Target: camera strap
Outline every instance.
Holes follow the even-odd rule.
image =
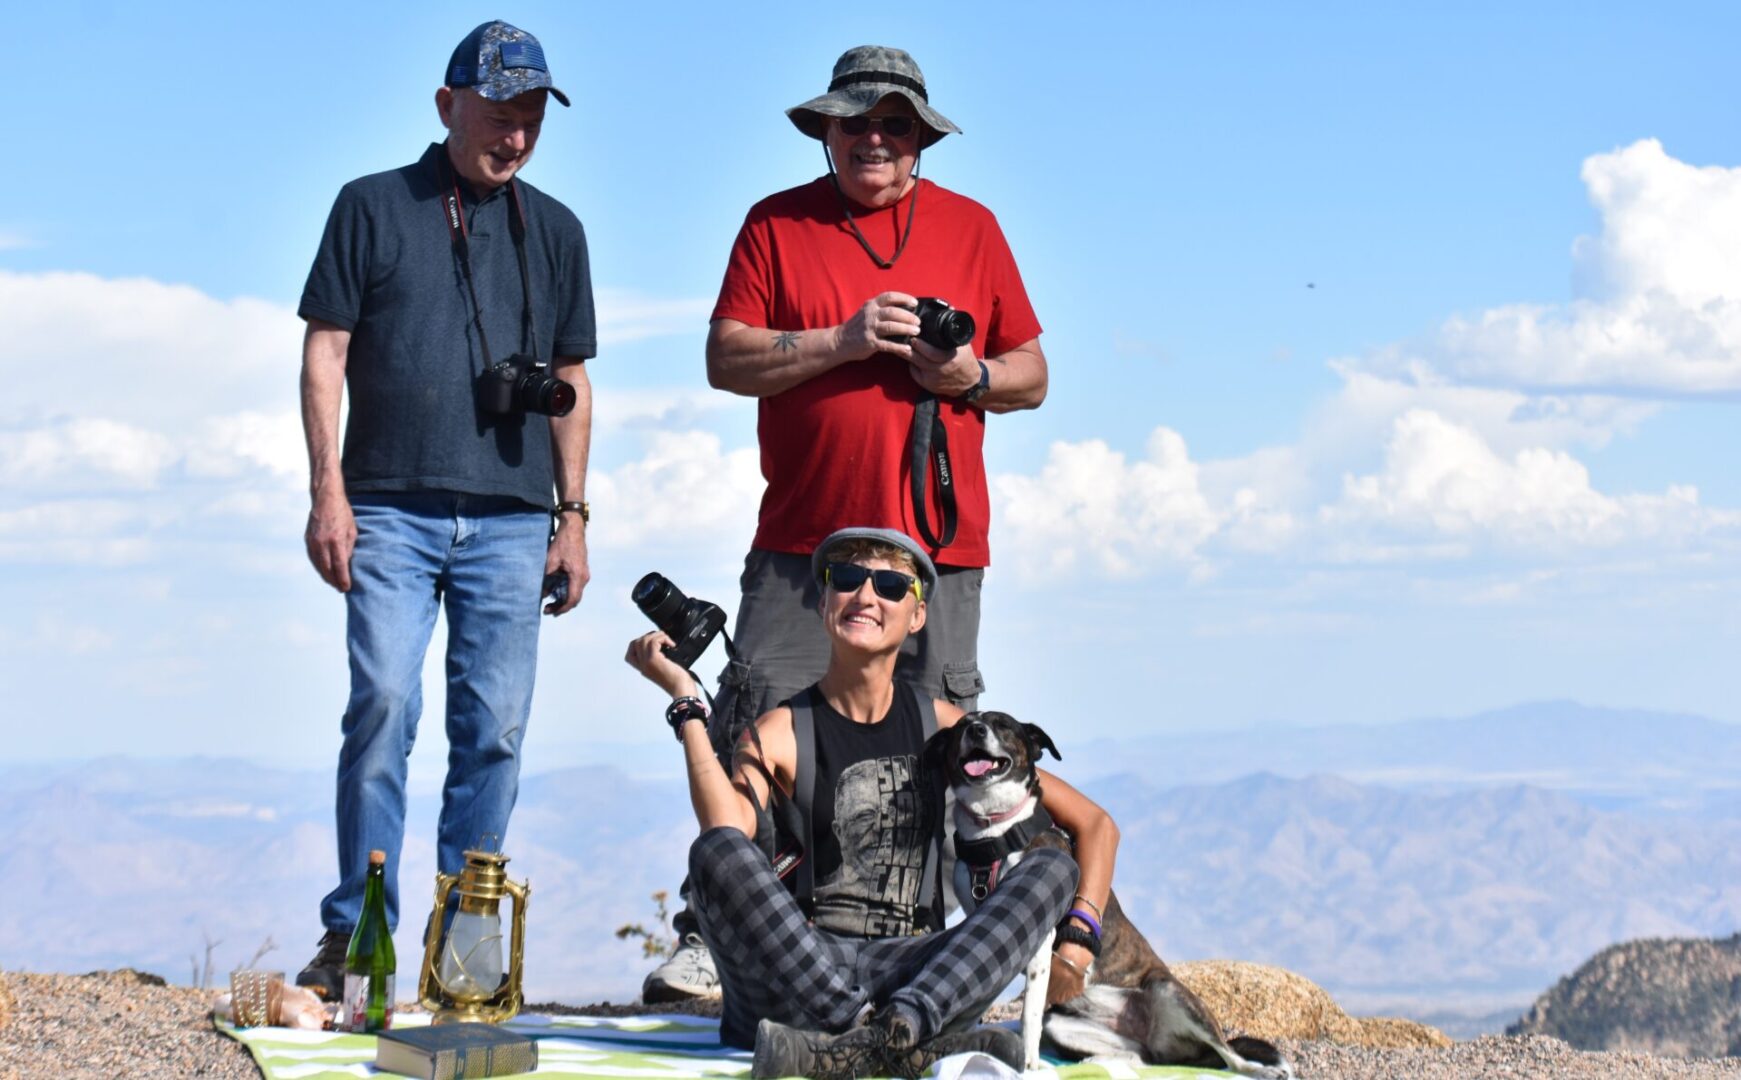
[[[486,371],[494,364],[485,331],[482,308],[477,295],[469,255],[468,232],[458,178],[447,157],[444,143],[439,170],[445,190],[440,197],[442,215],[470,297]],[[532,295],[526,248],[527,227],[516,181],[509,179],[507,195],[511,206],[509,217],[510,234],[515,247],[523,292],[522,341],[530,340],[532,355],[536,356],[538,348],[532,309]]]
[[[937,397],[927,390],[916,404],[910,436],[910,470],[914,520],[922,539],[936,551],[946,547],[955,539],[958,522],[954,477],[948,454],[947,434]],[[933,534],[929,518],[928,479],[935,471],[942,534]]]

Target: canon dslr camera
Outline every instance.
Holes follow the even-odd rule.
[[[568,415],[577,403],[576,391],[572,385],[552,375],[550,363],[524,354],[516,354],[494,364],[477,376],[476,393],[479,410],[484,416],[509,417],[530,413],[561,417]]]
[[[673,640],[674,644],[663,651],[671,660],[686,669],[691,667],[725,625],[726,615],[716,604],[687,597],[668,579],[655,571],[646,575],[635,585],[631,595],[634,602],[653,623]]]
[[[920,321],[919,339],[938,349],[952,350],[969,344],[975,336],[976,324],[973,316],[967,312],[952,307],[947,301],[932,297],[918,298],[914,311]]]

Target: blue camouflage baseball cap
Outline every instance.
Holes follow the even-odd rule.
[[[444,75],[444,86],[473,88],[484,98],[494,101],[507,101],[532,90],[545,89],[564,107],[571,105],[567,95],[553,85],[541,45],[533,35],[499,19],[479,25],[463,39],[453,52]]]

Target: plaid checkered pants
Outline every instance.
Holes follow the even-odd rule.
[[[764,1017],[805,1029],[838,1032],[848,1028],[866,1004],[901,1003],[912,1007],[921,1019],[921,1038],[970,1027],[1030,960],[1048,932],[1065,916],[1077,885],[1078,869],[1070,855],[1055,849],[1032,850],[1008,873],[991,896],[959,925],[921,936],[858,939],[813,928],[755,843],[735,828],[715,828],[702,834],[690,849],[691,902],[719,971],[724,997],[720,1036],[726,1045],[752,1048],[757,1022]]]

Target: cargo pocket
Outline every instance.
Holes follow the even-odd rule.
[[[959,707],[970,709],[976,707],[978,697],[985,689],[983,677],[975,661],[962,664],[947,665],[943,673],[945,699]]]
[[[731,659],[720,675],[721,694],[714,723],[710,725],[710,736],[716,755],[729,762],[732,750],[739,735],[756,718],[760,694],[753,685],[753,670],[749,662],[739,659]]]

